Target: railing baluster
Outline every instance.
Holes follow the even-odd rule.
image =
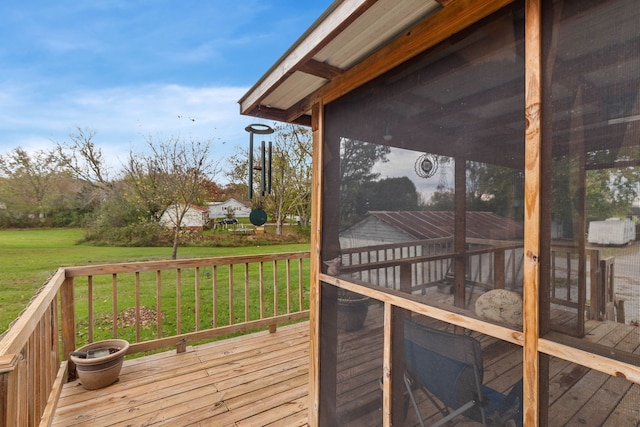
[[[93,290],[93,276],[88,276],[88,339],[90,343],[94,341],[94,313]]]
[[[161,293],[161,270],[157,270],[156,273],[156,334],[159,340],[162,336],[162,316]]]
[[[181,334],[181,296],[182,298],[181,291],[181,269],[177,268],[176,271],[176,334]]]
[[[303,297],[303,274],[302,269],[303,267],[302,258],[298,258],[298,292],[299,302],[298,311],[302,311],[304,307],[303,302],[304,304]]]
[[[227,324],[231,325],[234,324],[234,304],[233,273],[233,264],[229,264],[229,297],[228,295],[229,302],[229,323]]]
[[[249,320],[250,315],[249,310],[249,263],[245,263],[244,266],[244,290],[245,312],[245,322],[248,322]]]
[[[287,313],[291,313],[291,296],[292,298],[291,291],[291,266],[290,259],[286,259],[286,280],[287,302]]]
[[[274,306],[273,308],[274,312],[274,316],[278,315],[278,299],[279,295],[278,288],[278,283],[277,264],[277,260],[273,260],[273,278],[274,300]]]
[[[140,302],[140,272],[136,271],[135,274],[135,324],[136,342],[140,342],[141,336],[141,331],[140,329],[141,325]]]
[[[195,303],[194,301],[195,307],[195,332],[200,330],[199,324],[200,326],[200,271],[199,267],[195,267]]]
[[[113,338],[118,338],[118,322],[117,289],[117,274],[113,273],[112,276],[112,334]]]
[[[217,319],[218,315],[217,303],[218,297],[218,272],[217,265],[212,266],[212,328],[216,328],[218,323]]]
[[[259,287],[260,309],[260,319],[263,319],[265,317],[264,296],[264,262],[260,260],[259,265]]]

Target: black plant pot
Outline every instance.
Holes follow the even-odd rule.
[[[369,301],[369,297],[361,297],[357,298],[338,298],[337,302],[338,304],[338,328],[345,331],[355,331],[362,328],[366,319],[368,311]]]

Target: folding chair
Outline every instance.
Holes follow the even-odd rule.
[[[404,350],[406,376],[404,380],[408,395],[422,427],[424,423],[413,392],[412,382],[423,390],[428,398],[443,416],[433,427],[443,425],[459,415],[465,416],[486,426],[522,426],[522,379],[513,386],[509,394],[505,395],[482,384],[483,380],[483,364],[480,343],[472,337],[434,329],[406,320],[405,325]]]

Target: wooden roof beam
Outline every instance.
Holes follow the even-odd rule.
[[[301,64],[298,70],[299,71],[319,77],[330,80],[340,75],[345,71],[340,68],[333,66],[329,64],[312,59],[310,59],[305,63]]]

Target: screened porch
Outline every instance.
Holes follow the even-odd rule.
[[[382,410],[369,410],[369,425],[403,425],[409,421],[405,395],[422,383],[449,412],[459,411],[454,420],[496,425],[639,424],[637,385],[640,380],[639,336],[640,252],[634,239],[614,247],[589,243],[589,224],[615,218],[632,221],[640,185],[640,83],[639,4],[631,0],[585,1],[360,1],[336,2],[240,101],[242,113],[258,117],[312,125],[314,133],[314,219],[311,321],[310,425],[342,425],[342,406],[359,394],[340,392],[350,371],[341,364],[340,342],[345,333],[356,334],[341,312],[343,306],[364,299],[379,310],[380,334],[369,338],[366,355],[376,354],[382,380],[363,376],[351,389],[382,392]],[[441,341],[472,338],[480,344],[493,339],[498,348],[512,348],[517,363],[511,372],[499,372],[490,380],[504,385],[499,394],[522,379],[517,405],[507,408],[508,417],[492,422],[481,383],[473,385],[476,398],[456,403],[447,393],[461,400],[457,382],[420,376],[413,366],[466,365],[472,372],[489,372],[489,357],[480,350],[473,363],[459,360],[449,350],[435,351],[412,330],[415,321],[452,334]],[[620,383],[625,391],[615,409],[596,422],[595,405],[581,405],[577,396],[557,404],[558,383],[569,384],[578,375],[598,401],[615,394],[605,383]],[[579,374],[588,371],[604,376],[602,384]],[[556,378],[559,360],[569,369]],[[439,420],[423,415],[426,424],[439,425]],[[439,334],[425,329],[422,335]]]

